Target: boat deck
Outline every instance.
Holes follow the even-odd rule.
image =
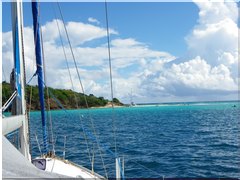
[[[25,158],[3,135],[2,137],[2,177],[5,178],[20,178],[18,177],[25,178],[68,178],[68,179],[73,177],[83,179],[89,178],[92,179],[105,179],[105,178],[81,166],[75,164],[69,161],[61,159],[57,157],[47,157],[43,159],[46,161],[46,166],[45,171],[41,170],[36,167]],[[43,158],[39,158],[40,161]]]
[[[51,173],[38,169],[25,158],[3,135],[2,138],[2,178],[20,178],[18,177],[25,178],[70,178],[67,176],[61,175],[53,173]]]
[[[39,167],[40,169],[44,169],[45,171],[55,173],[60,174],[71,177],[76,178],[80,178],[89,179],[87,178],[94,179],[105,179],[105,178],[94,172],[93,172],[86,168],[82,166],[75,164],[72,162],[61,158],[54,155],[50,156],[45,156],[37,158],[33,160],[36,167]]]

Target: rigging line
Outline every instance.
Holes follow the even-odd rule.
[[[94,157],[92,159],[91,157],[90,152],[90,151],[87,139],[86,134],[83,130],[83,134],[86,144],[89,157],[90,163],[92,162]],[[83,124],[83,120],[82,119],[79,114],[79,118],[81,122],[81,126]],[[93,156],[94,156],[94,152],[93,151]]]
[[[30,89],[30,97],[28,105],[29,105],[28,112],[29,121],[30,121],[31,115],[30,115],[32,104],[32,94],[33,90],[32,92],[33,86],[31,86]],[[28,85],[36,74],[37,73],[35,73],[28,82],[27,85]],[[30,131],[29,137],[31,135],[31,131],[29,127],[29,133]],[[34,67],[34,62],[33,65]],[[31,148],[32,150],[32,147]]]
[[[80,74],[78,69],[77,66],[76,60],[73,52],[72,45],[71,45],[69,36],[66,28],[64,19],[62,13],[59,3],[57,2],[61,17],[61,18],[63,22],[64,29],[66,33],[67,38],[70,49],[73,59],[77,74],[80,84],[82,92],[84,95],[84,97],[87,108],[89,108],[89,106],[86,98],[85,93],[82,82]]]
[[[9,138],[19,132],[17,131],[19,130],[16,130],[6,135],[7,138]]]
[[[47,85],[44,87],[46,88],[47,98],[47,117],[49,124],[50,128],[49,126],[48,131],[49,131],[51,135],[50,142],[52,145],[52,149],[55,155],[55,148],[53,142],[53,128],[52,121],[51,110],[50,112],[51,107],[49,95],[49,89]],[[42,35],[42,29],[40,25],[41,44],[42,48],[42,54],[43,64],[44,76],[44,80],[46,83],[44,84],[47,84],[46,67],[45,62],[44,47]],[[39,9],[40,11],[40,8]],[[40,20],[40,17],[39,18]]]
[[[61,5],[57,2],[58,7],[60,12],[61,18],[63,22],[64,27],[67,38],[71,52],[71,53],[73,57],[75,68],[77,72],[78,77],[80,84],[83,94],[84,98],[87,108],[88,112],[90,116],[90,120],[91,122],[92,128],[96,137],[97,137],[97,136],[93,123],[91,116],[91,113],[89,112],[89,108],[88,104],[84,90],[83,85],[81,80],[79,71],[78,70],[74,54],[72,48],[68,34],[65,24],[65,23],[62,13],[60,6]],[[97,143],[97,144],[101,158],[103,166],[106,176],[107,180],[108,178],[108,177],[105,165],[103,159],[101,151],[99,145],[99,143]]]
[[[29,101],[29,108],[28,110],[29,114],[28,112],[29,116],[29,120],[30,119],[30,115],[32,103],[32,91],[33,87],[31,85],[30,92],[30,101],[29,99],[30,103]]]
[[[60,38],[61,43],[63,50],[66,63],[70,79],[72,88],[74,92],[74,88],[74,87],[72,78],[70,70],[68,61],[65,50],[63,42],[62,37],[60,30],[59,25],[56,14],[56,12],[53,4],[53,8],[55,17],[58,30]],[[85,141],[87,148],[89,159],[91,164],[92,159],[91,161],[91,157],[88,143],[85,133],[83,132],[85,140]],[[76,104],[76,108],[79,109],[77,98],[76,94],[74,93],[74,96]],[[81,122],[82,124],[83,122],[81,117],[79,114],[79,118]]]
[[[107,1],[105,0],[105,14],[106,18],[107,34],[108,50],[109,67],[110,82],[111,90],[111,100],[112,98],[111,104],[113,112],[112,111],[112,116],[113,130],[115,145],[115,154],[117,154],[116,135],[115,118],[115,114],[113,102],[113,84],[112,71],[111,54],[110,41],[109,26],[108,21],[109,23],[108,16]]]
[[[37,135],[35,132],[35,139],[37,143],[38,148],[41,155],[42,156],[41,146],[40,146]]]
[[[68,73],[70,78],[71,85],[74,92],[74,89],[72,77],[69,66],[68,60],[66,54],[65,48],[63,43],[62,36],[60,31],[59,24],[57,19],[56,12],[54,7],[53,5],[54,13],[55,17],[58,30],[60,38],[60,41],[62,46],[65,59],[67,68],[68,69]],[[76,95],[74,94],[75,99],[76,103],[76,106],[78,110],[78,104]]]
[[[32,103],[32,92],[33,86],[30,86],[30,94],[29,103],[27,101],[28,106],[29,104],[28,108],[28,117],[30,120],[31,116],[30,115]],[[35,77],[37,73],[36,71],[27,83],[28,86],[32,80],[34,77],[34,75]],[[33,65],[32,70],[34,67],[34,62]],[[30,129],[29,130],[30,132]]]
[[[10,106],[17,95],[17,90],[14,91],[14,92],[10,97],[5,103],[2,107],[1,110],[1,112],[4,112],[9,106],[9,104]]]
[[[35,72],[26,84],[27,85],[29,85],[32,80],[35,75],[36,77],[37,72]]]

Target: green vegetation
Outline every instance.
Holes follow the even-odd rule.
[[[49,87],[48,89],[49,93],[49,100],[50,108],[53,109],[61,109],[56,101],[56,98],[63,106],[66,109],[87,108],[84,98],[84,94],[75,92],[71,90],[59,89],[54,89]],[[31,110],[40,110],[40,105],[38,93],[38,87],[36,86],[29,86],[29,84],[26,88],[26,99],[28,108],[29,108],[31,103]],[[89,107],[101,107],[105,106],[110,103],[110,101],[106,99],[103,98],[105,97],[97,97],[92,94],[88,95],[85,95]],[[13,92],[11,89],[10,84],[5,82],[2,82],[2,101],[3,105],[6,102]],[[124,105],[116,98],[114,98],[113,101],[115,105]],[[47,89],[45,89],[45,100],[46,108],[48,103],[47,93]]]

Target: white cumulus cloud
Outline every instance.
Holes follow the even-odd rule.
[[[226,66],[232,65],[236,66],[238,57],[237,58],[238,46],[238,28],[237,24],[238,12],[237,4],[232,2],[211,2],[198,2],[196,3],[199,8],[199,18],[198,23],[193,29],[192,33],[187,36],[186,39],[188,45],[189,51],[193,56],[200,56],[208,61],[208,63],[214,66],[220,64],[228,65]]]
[[[127,103],[130,101],[130,93],[133,92],[133,100],[136,102],[150,102],[205,100],[224,100],[228,98],[236,99],[238,88],[238,28],[237,24],[238,10],[236,3],[221,2],[215,3],[209,2],[196,2],[199,9],[199,18],[196,24],[191,31],[185,38],[188,47],[187,58],[177,61],[175,56],[167,52],[159,50],[153,49],[143,42],[139,42],[135,37],[122,38],[116,30],[110,28],[111,40],[111,54],[113,71],[114,91],[115,96]],[[89,17],[88,21],[96,25],[80,22],[70,21],[66,23],[66,27],[73,46],[73,50],[86,93],[90,93],[108,98],[110,97],[110,90],[108,62],[108,52],[106,40],[106,29],[98,26],[99,22],[96,18]],[[71,85],[62,48],[60,42],[56,21],[58,22],[63,39],[65,49],[74,85],[74,90],[81,91],[70,50],[67,41],[62,22],[61,20],[53,20],[42,25],[44,52],[46,65],[48,85],[53,87],[70,89]],[[24,27],[24,46],[26,62],[27,76],[28,80],[35,71],[35,64],[33,44],[33,33],[31,27]],[[4,72],[10,74],[13,63],[11,31],[2,33],[3,64]],[[86,44],[90,41],[93,45],[95,40],[98,40],[98,44],[88,47]]]
[[[96,19],[92,17],[90,17],[89,16],[88,21],[92,23],[96,23],[97,25],[101,23]]]
[[[188,58],[183,59],[179,62],[173,60],[169,61],[159,61],[156,59],[150,61],[142,60],[143,68],[141,73],[138,74],[139,78],[142,80],[138,88],[141,88],[141,94],[146,95],[145,98],[154,101],[172,101],[179,100],[183,101],[190,100],[207,100],[218,99],[225,100],[228,98],[237,99],[238,85],[238,31],[239,29],[237,25],[238,11],[237,4],[232,2],[218,2],[216,3],[208,1],[206,2],[196,2],[199,9],[199,18],[196,25],[192,29],[191,33],[185,37],[188,48]]]

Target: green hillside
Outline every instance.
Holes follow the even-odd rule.
[[[59,105],[58,104],[55,99],[56,99],[62,104],[65,109],[76,109],[77,107],[82,108],[86,108],[86,104],[84,99],[84,95],[82,93],[78,93],[71,90],[49,88],[49,94],[50,98],[49,100],[51,109],[60,109]],[[40,110],[40,106],[38,94],[38,87],[36,86],[29,86],[29,84],[26,88],[27,105],[29,108],[30,102],[30,95],[32,90],[31,106],[31,110]],[[110,101],[106,99],[103,97],[97,97],[92,94],[88,95],[86,95],[87,102],[89,107],[102,107],[108,104]],[[3,82],[2,83],[2,103],[4,104],[8,99],[11,95],[13,91],[12,91],[9,83]],[[117,105],[124,105],[116,98],[114,98],[113,102]],[[47,92],[45,88],[45,102],[47,106]]]

